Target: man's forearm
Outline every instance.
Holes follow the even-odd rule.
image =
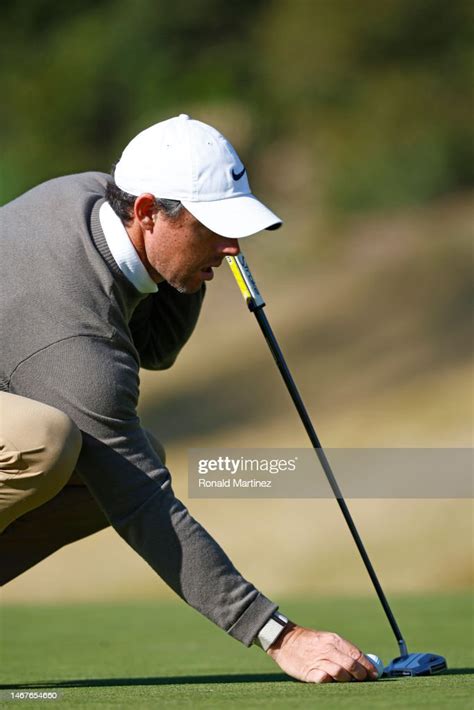
[[[186,508],[173,494],[169,473],[166,468],[145,474],[117,452],[84,433],[83,449],[78,464],[78,469],[113,526],[128,544],[139,553],[167,584],[190,605],[238,640],[248,646],[277,607],[267,599],[237,571],[224,551],[206,530],[191,516]]]
[[[189,513],[183,504],[170,491],[158,495],[156,500],[151,499],[134,515],[126,520],[114,522],[116,529],[147,561],[167,584],[189,604],[245,645],[250,645],[258,632],[277,606],[259,593],[257,589],[241,576],[218,544],[209,534]]]

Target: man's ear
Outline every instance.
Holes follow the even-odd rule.
[[[155,222],[157,215],[157,210],[155,202],[155,197],[150,193],[144,193],[137,197],[134,204],[134,216],[138,221],[143,229],[146,231],[153,231]]]

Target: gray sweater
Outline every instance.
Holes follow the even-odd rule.
[[[139,390],[139,368],[162,369],[169,367],[192,332],[200,310],[204,290],[194,295],[182,295],[164,282],[156,294],[141,295],[120,271],[109,250],[97,216],[104,197],[108,176],[100,173],[83,173],[45,182],[0,209],[0,335],[1,339],[0,388],[49,404],[67,413],[83,432],[83,448],[76,468],[114,528],[186,602],[248,646],[277,607],[241,576],[216,542],[190,514],[173,493],[170,474],[149,443],[136,412]]]

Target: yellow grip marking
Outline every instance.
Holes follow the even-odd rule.
[[[226,259],[228,263],[236,281],[239,287],[243,297],[246,303],[252,298],[252,296],[241,274],[240,270],[234,257],[230,256],[227,256]]]

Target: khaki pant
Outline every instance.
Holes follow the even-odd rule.
[[[78,457],[81,444],[81,433],[65,414],[53,408],[23,397],[0,392],[0,585],[5,584],[64,546],[84,538],[109,526],[109,522],[79,475],[73,471]],[[164,465],[166,456],[162,444],[147,430],[147,436]]]
[[[54,408],[30,399],[0,391],[0,534],[4,531],[10,523],[26,513],[40,506],[55,496],[64,486],[70,478],[78,458],[81,446],[81,435],[79,430],[66,414]]]

